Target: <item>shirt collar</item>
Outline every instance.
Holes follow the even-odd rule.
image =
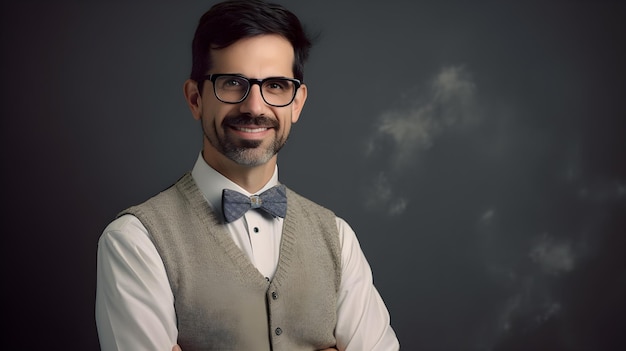
[[[191,174],[199,189],[211,207],[222,216],[222,193],[223,189],[228,189],[237,191],[248,196],[253,195],[215,170],[207,164],[200,152],[193,168]],[[278,167],[276,166],[272,177],[258,193],[260,193],[278,184]]]

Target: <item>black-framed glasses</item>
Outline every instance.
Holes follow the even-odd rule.
[[[269,77],[261,80],[259,79],[248,78],[239,74],[213,74],[204,76],[205,80],[212,81],[214,93],[217,99],[224,103],[235,104],[240,103],[246,99],[250,91],[252,85],[257,84],[260,86],[261,95],[264,101],[269,105],[276,107],[283,107],[292,103],[295,97],[297,90],[301,85],[300,81],[296,79],[283,77]]]

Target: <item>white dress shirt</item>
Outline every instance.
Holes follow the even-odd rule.
[[[110,223],[101,235],[98,246],[96,307],[96,321],[102,351],[124,350],[135,351],[170,351],[177,341],[177,323],[173,296],[163,263],[146,229],[138,219],[131,215],[124,215]],[[354,232],[344,220],[336,218],[340,239],[342,263],[342,276],[337,304],[337,323],[335,331],[338,349],[350,351],[379,350],[399,350],[399,344],[390,322],[389,314],[383,301],[373,284],[371,269],[361,249]],[[249,210],[243,217],[227,225],[233,240],[262,274],[271,279],[277,267],[279,255],[283,219],[264,215],[257,210]],[[192,177],[207,201],[214,210],[221,214],[221,195],[224,188],[235,190],[247,195],[252,195],[210,167],[200,154],[192,171]],[[259,193],[279,183],[277,166],[272,177]]]

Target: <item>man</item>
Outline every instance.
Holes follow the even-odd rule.
[[[193,65],[191,78],[184,83],[184,93],[194,118],[200,121],[203,133],[203,147],[194,167],[171,187],[140,205],[124,210],[104,231],[99,241],[96,310],[96,320],[102,350],[179,350],[187,351],[200,350],[397,350],[399,346],[384,303],[373,285],[371,271],[351,227],[328,210],[298,195],[278,182],[277,154],[286,141],[293,123],[297,122],[307,97],[307,86],[302,84],[304,63],[311,45],[297,17],[282,7],[257,0],[247,1],[235,0],[214,5],[200,20],[193,42]]]

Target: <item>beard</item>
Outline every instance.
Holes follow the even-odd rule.
[[[250,167],[257,166],[267,163],[285,144],[287,140],[287,136],[279,136],[278,133],[280,126],[277,120],[263,116],[255,117],[247,115],[238,115],[234,116],[227,116],[222,122],[221,127],[223,134],[216,133],[218,126],[205,124],[204,119],[202,119],[202,127],[204,136],[213,147],[219,152],[237,164]],[[269,128],[274,130],[274,136],[268,145],[264,146],[265,140],[242,140],[237,138],[230,132],[230,128],[240,126],[250,126],[252,125],[261,128]]]

